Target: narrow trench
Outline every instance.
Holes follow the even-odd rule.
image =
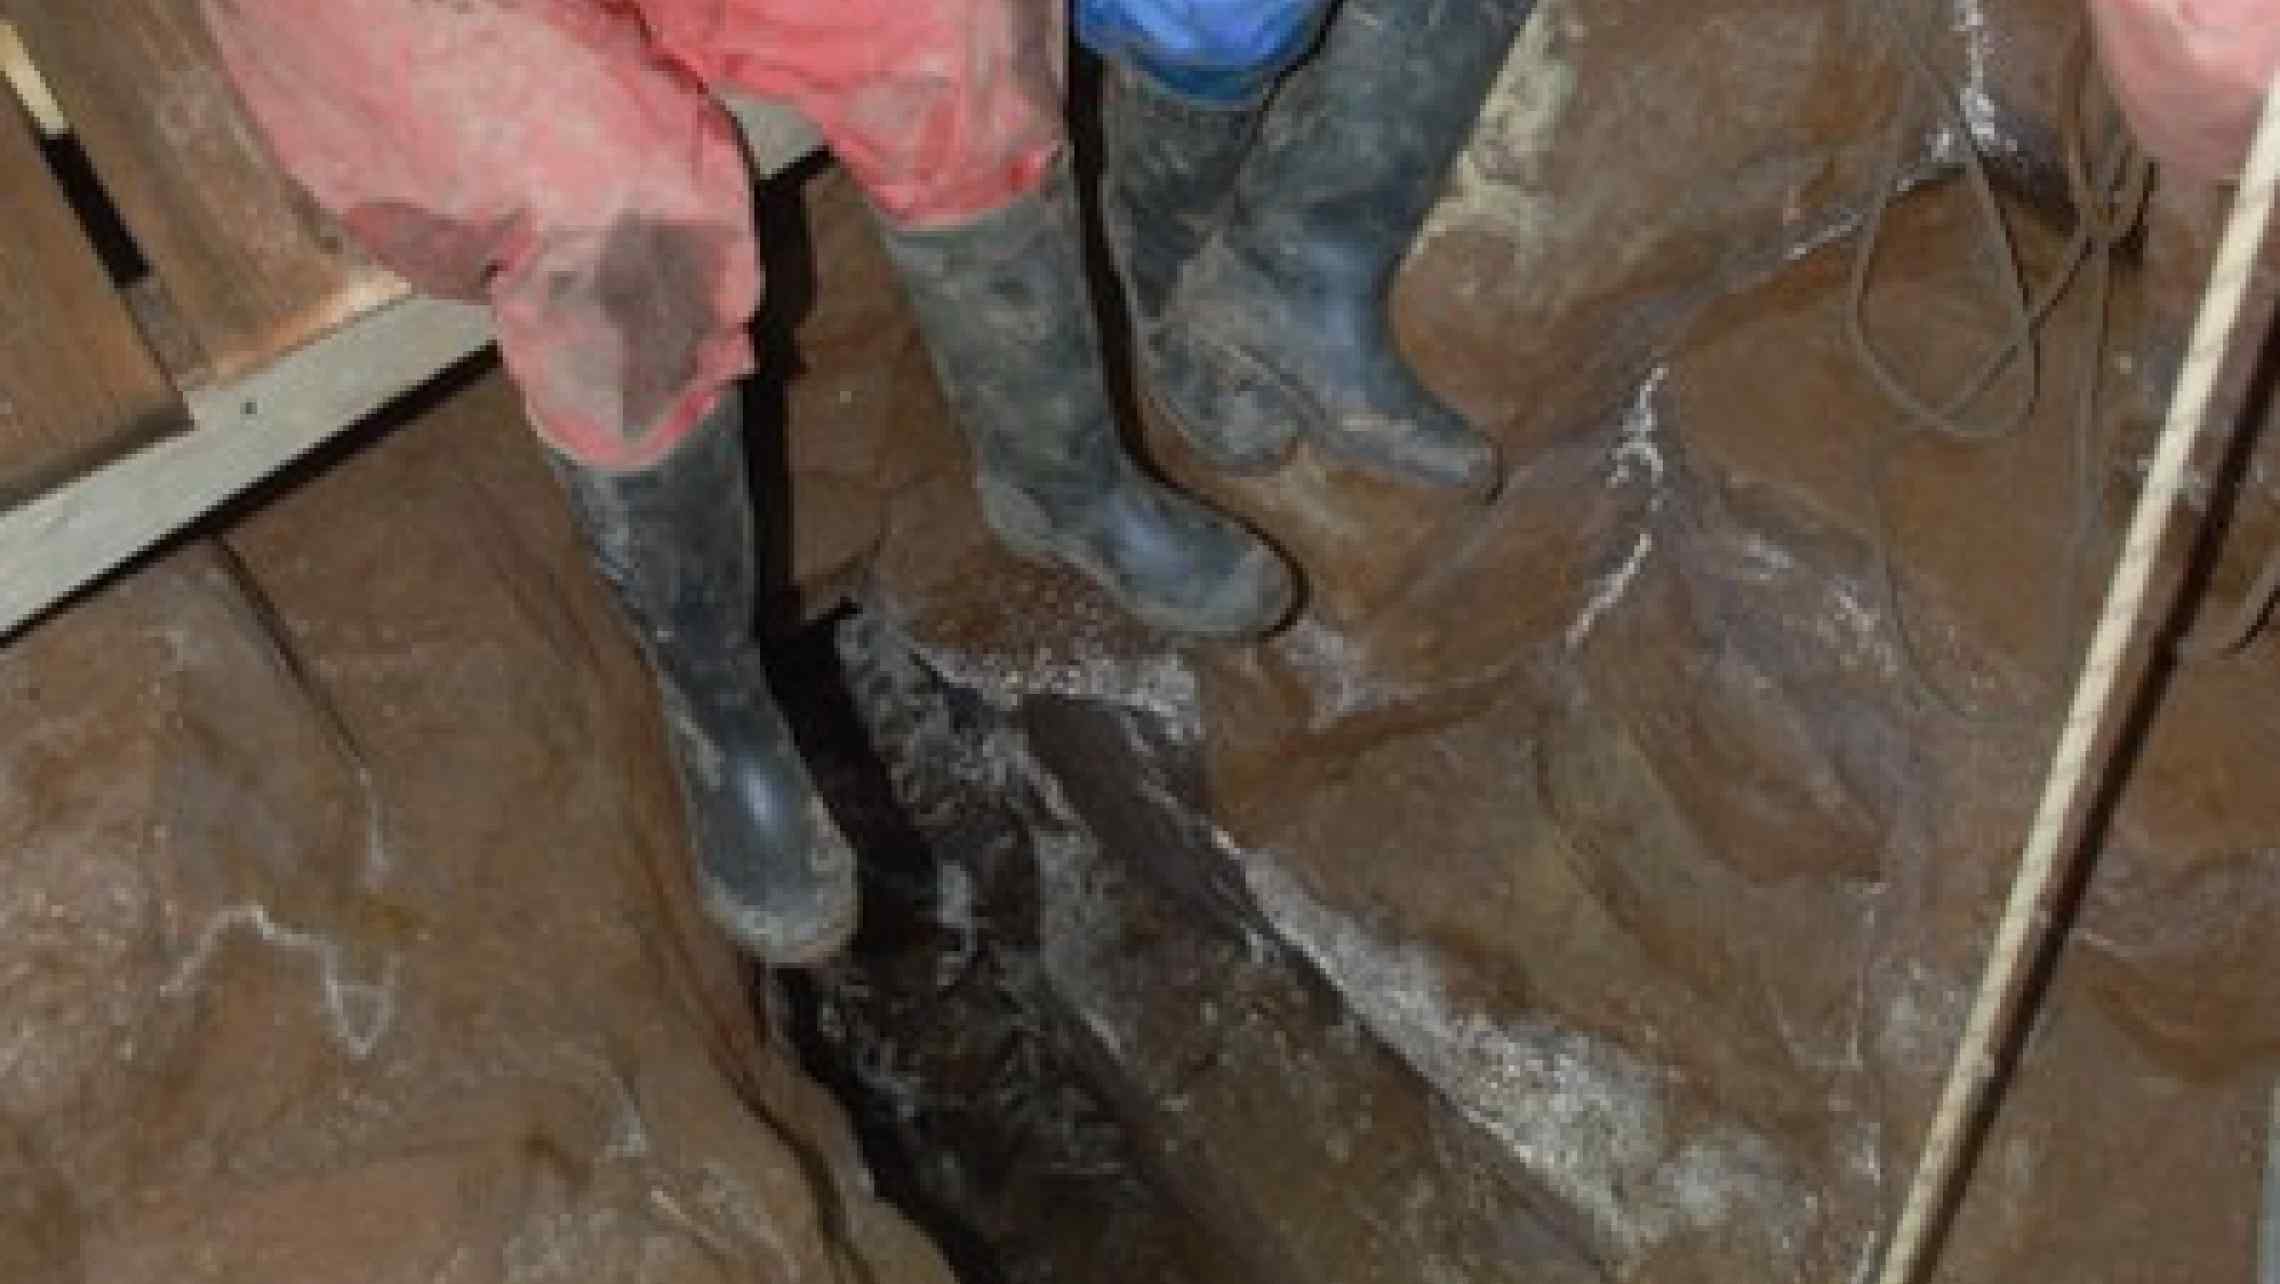
[[[844,1103],[881,1191],[931,1234],[965,1284],[1142,1284],[1215,1284],[1220,1278],[1202,1230],[1147,1180],[1128,1131],[1089,1081],[1043,983],[1038,959],[1036,870],[1016,819],[984,798],[916,818],[897,800],[893,768],[874,753],[834,636],[854,618],[843,612],[770,647],[771,672],[821,787],[864,858],[864,925],[849,956],[827,968],[779,976],[804,1067]],[[935,714],[970,732],[989,714],[967,693],[943,687]]]
[[[803,1066],[845,1105],[881,1191],[932,1236],[965,1284],[1143,1284],[1214,1284],[1223,1277],[1198,1226],[1144,1177],[1132,1136],[1080,1068],[1083,1062],[1044,985],[1037,956],[1038,876],[1022,822],[997,801],[978,795],[915,817],[896,796],[895,769],[875,752],[835,638],[857,618],[851,607],[801,627],[791,603],[778,599],[762,606],[772,679],[820,786],[863,858],[863,929],[848,956],[826,968],[778,976]],[[751,386],[748,459],[763,521],[764,583],[788,579],[787,381],[806,373],[796,337],[824,276],[801,194],[821,159],[761,183],[755,203],[768,290],[754,328],[760,372]],[[971,694],[945,687],[929,693],[937,713],[971,734],[989,714]],[[1080,102],[1092,102],[1097,73],[1079,59]],[[1079,144],[1091,153],[1089,122]]]

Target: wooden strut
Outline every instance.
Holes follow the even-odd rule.
[[[491,341],[486,309],[414,298],[401,301],[285,356],[238,383],[187,394],[193,429],[164,439],[0,514],[0,639],[6,638],[59,601],[466,357]]]
[[[1897,1222],[1887,1242],[1878,1284],[1914,1284],[1930,1259],[1942,1209],[1952,1207],[1970,1173],[1964,1165],[1970,1122],[1978,1117],[1997,1069],[1997,1057],[2032,1015],[2020,1001],[2022,985],[2049,937],[2049,900],[2073,862],[2062,846],[2085,789],[2100,781],[2105,764],[2090,759],[2112,715],[2127,707],[2132,692],[2117,690],[2124,657],[2141,624],[2151,575],[2240,312],[2280,182],[2280,88],[2269,88],[2248,160],[2207,284],[2162,432],[2069,707],[2002,919]]]
[[[487,308],[413,297],[388,304],[228,384],[186,394],[192,427],[0,512],[0,644],[79,590],[490,344],[492,332]],[[756,174],[767,177],[789,170],[821,145],[813,129],[781,107],[749,101],[726,103],[744,131]]]

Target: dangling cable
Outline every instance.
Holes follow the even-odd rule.
[[[2094,161],[2084,153],[2082,116],[2090,55],[2087,27],[2077,18],[2061,76],[2060,120],[2075,226],[2052,277],[2030,298],[1990,176],[1947,83],[1932,64],[1894,2],[1877,6],[1908,76],[1903,98],[1927,98],[1961,149],[1964,174],[1987,245],[2003,266],[1998,280],[2004,297],[2006,338],[1945,400],[1936,403],[1908,385],[1868,335],[1864,311],[1885,214],[1898,186],[1908,135],[1906,111],[1896,113],[1889,157],[1853,252],[1845,315],[1849,344],[1875,385],[1904,412],[1907,430],[1981,445],[2008,438],[2025,426],[2038,399],[2040,378],[2038,332],[2087,263],[2091,267],[2090,317],[2084,337],[2080,387],[2072,442],[2076,514],[2051,607],[2049,672],[2062,671],[2074,650],[2073,609],[2083,563],[2097,531],[2097,379],[2105,341],[2113,249],[2134,227],[2148,187],[2150,167],[2117,123],[2106,130],[2110,140]],[[1960,720],[1985,723],[2036,713],[2056,700],[2057,689],[2014,710],[1982,712],[1938,683],[1917,648],[1891,552],[1890,523],[1883,496],[1891,460],[1908,438],[1904,432],[1871,445],[1864,467],[1875,575],[1904,665],[1934,702]],[[2020,372],[2018,393],[2004,413],[1976,424],[1963,417],[2014,364]]]

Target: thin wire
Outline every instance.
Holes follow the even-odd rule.
[[[2050,609],[2050,673],[2062,672],[2075,650],[2074,604],[2087,554],[2098,532],[2097,390],[2111,294],[2111,251],[2133,228],[2149,183],[2150,167],[2115,122],[2108,129],[2110,141],[2094,165],[2083,155],[2081,114],[2090,58],[2087,28],[2077,19],[2063,68],[2060,118],[2075,225],[2055,272],[2031,298],[1989,174],[1950,87],[1931,62],[1895,3],[1877,6],[1908,74],[1878,191],[1854,246],[1845,317],[1850,345],[1873,382],[1905,413],[1904,429],[1973,444],[1987,444],[2012,436],[2026,425],[2040,392],[2039,331],[2088,262],[2091,266],[2090,318],[2084,332],[2076,420],[2070,442],[2075,514]],[[1946,400],[1937,404],[1908,385],[1867,333],[1865,309],[1885,215],[1897,192],[1909,134],[1907,101],[1914,97],[1927,98],[1962,151],[1965,179],[1988,245],[2005,268],[1997,275],[2006,313],[2006,337]],[[1919,651],[1891,551],[1891,525],[1884,495],[1892,461],[1909,437],[1905,432],[1872,443],[1864,464],[1875,577],[1906,669],[1937,705],[1959,720],[1983,724],[2040,714],[2057,699],[2058,685],[2012,709],[1984,711],[1945,689]],[[1992,420],[1975,424],[1962,417],[2013,364],[2022,374],[2011,406]]]

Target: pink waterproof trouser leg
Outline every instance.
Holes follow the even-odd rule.
[[[282,164],[375,255],[429,294],[492,304],[501,350],[543,438],[589,466],[633,470],[667,455],[752,361],[745,328],[761,289],[745,165],[733,126],[708,89],[788,102],[810,118],[888,218],[910,225],[953,222],[998,208],[1037,185],[1061,148],[1061,0],[341,0],[206,0],[206,10],[232,77]]]

